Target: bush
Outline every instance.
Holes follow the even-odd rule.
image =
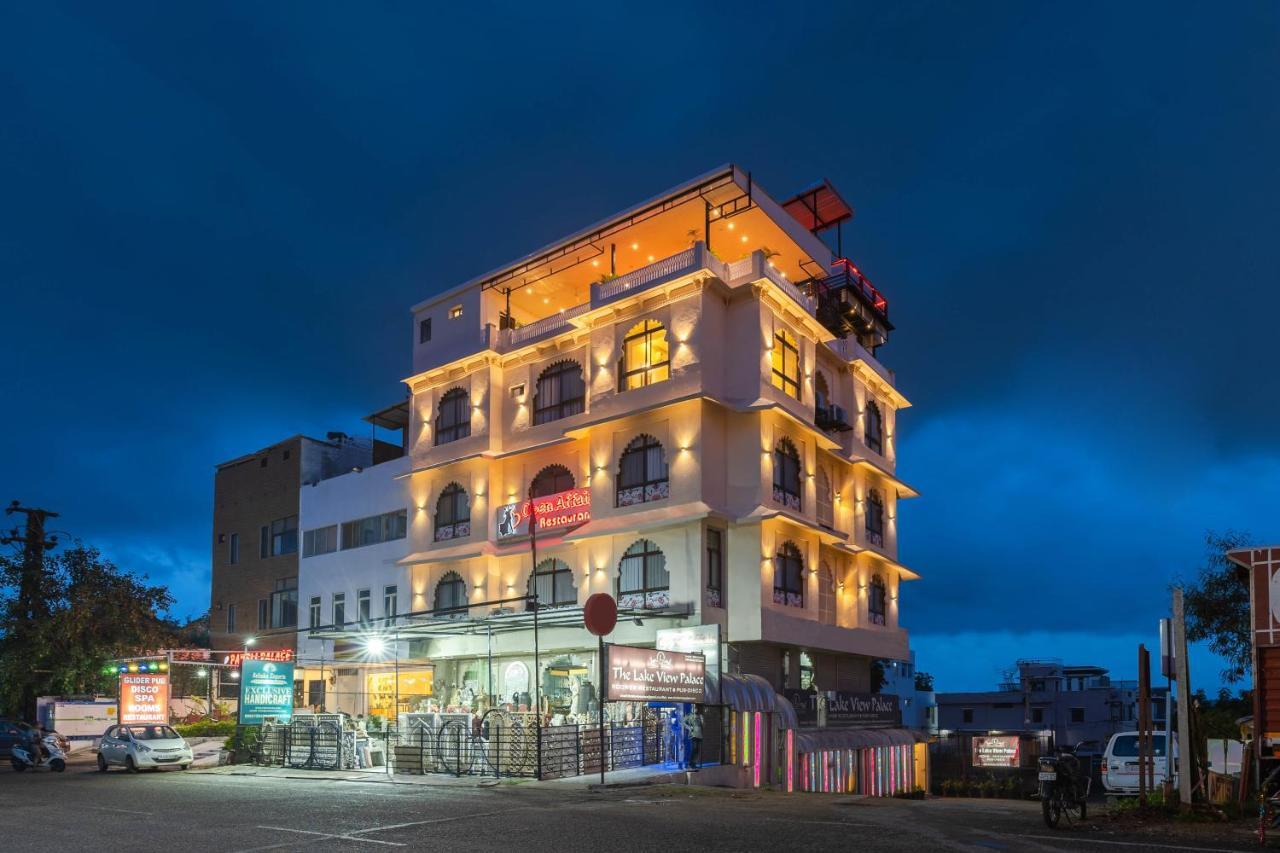
[[[182,737],[228,737],[234,735],[236,730],[236,724],[235,720],[211,721],[207,720],[188,724],[178,724],[173,727]]]
[[[910,789],[897,791],[893,796],[895,798],[904,799],[923,800],[925,797],[925,792],[923,788],[917,787],[913,787]]]

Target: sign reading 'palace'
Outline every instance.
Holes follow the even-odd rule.
[[[700,703],[704,701],[705,679],[705,661],[703,655],[615,645],[606,645],[607,701],[659,701]]]
[[[498,538],[528,535],[531,517],[536,514],[538,532],[556,530],[581,525],[591,519],[591,489],[586,487],[572,489],[554,494],[498,507],[496,511],[496,525]]]

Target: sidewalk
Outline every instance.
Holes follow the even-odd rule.
[[[601,790],[599,773],[540,781],[526,777],[458,776],[439,773],[422,775],[412,774],[389,774],[385,771],[343,770],[315,770],[281,767],[266,767],[251,765],[228,765],[198,769],[193,772],[233,776],[284,779],[319,782],[337,782],[451,787],[492,787],[500,785],[528,784],[579,788],[586,790]],[[648,766],[606,772],[604,789],[634,787],[652,785],[687,784],[687,774],[682,771],[672,771],[659,767]]]

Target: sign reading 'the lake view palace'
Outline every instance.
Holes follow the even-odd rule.
[[[851,693],[840,691],[823,691],[826,703],[826,725],[862,728],[891,728],[902,726],[899,696],[893,694]],[[785,695],[792,705],[801,724],[814,723],[818,720],[820,696],[814,690],[788,690]]]
[[[704,700],[705,662],[703,655],[634,647],[606,645],[607,701],[663,701],[700,703]]]

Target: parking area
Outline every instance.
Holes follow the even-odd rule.
[[[1246,828],[1205,834],[1195,829],[1172,836],[1115,831],[1103,820],[1056,832],[1045,829],[1035,802],[943,799],[920,801],[733,791],[669,785],[604,789],[524,782],[484,786],[455,780],[408,784],[328,774],[265,776],[229,768],[132,774],[116,771],[101,775],[90,764],[76,763],[64,774],[0,771],[0,797],[10,821],[5,850],[92,849],[99,851],[186,848],[214,851],[341,850],[399,847],[414,850],[466,849],[470,851],[552,850],[561,853],[607,849],[669,851],[822,850],[858,848],[871,851],[984,850],[1212,851],[1253,849]]]

